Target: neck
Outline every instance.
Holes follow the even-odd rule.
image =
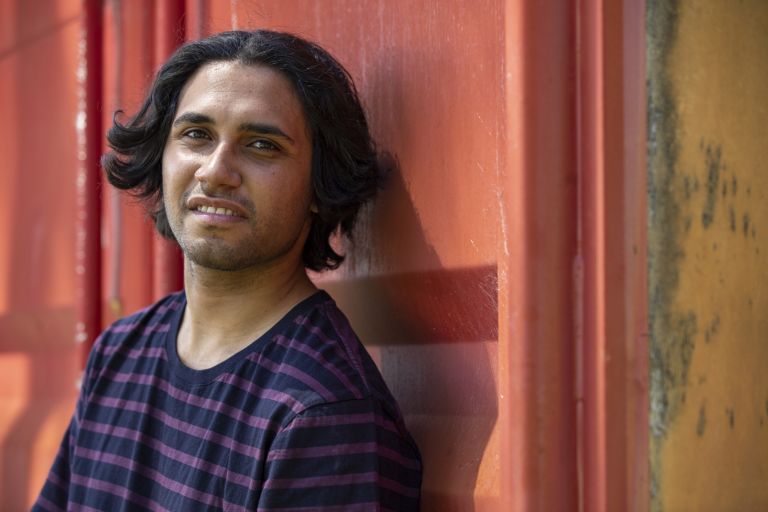
[[[178,356],[191,368],[206,368],[215,365],[247,346],[280,320],[292,307],[316,291],[300,262],[288,269],[283,266],[264,269],[247,269],[239,271],[220,271],[204,268],[185,259],[185,273],[184,277],[187,306],[177,341]]]

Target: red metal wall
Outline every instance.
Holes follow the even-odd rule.
[[[642,156],[619,148],[642,143],[642,90],[632,85],[642,74],[642,5],[630,0],[609,8],[600,0],[575,2],[351,0],[189,0],[183,1],[109,0],[103,1],[103,121],[108,127],[114,109],[135,110],[155,67],[175,41],[233,28],[272,28],[295,32],[320,42],[346,65],[358,85],[379,145],[397,156],[400,165],[375,203],[363,213],[346,264],[337,272],[315,277],[345,309],[397,397],[424,455],[423,510],[564,511],[643,510],[644,474],[643,422],[642,355],[643,310],[637,268],[644,268],[642,229]],[[0,467],[2,510],[24,510],[39,488],[71,411],[78,360],[74,343],[75,303],[77,51],[81,2],[0,0],[0,109],[11,122],[0,126],[0,168],[5,181],[0,228]],[[174,283],[162,282],[176,258],[164,254],[137,204],[105,187],[101,189],[102,322],[140,308]]]
[[[0,111],[3,121],[0,125],[0,175],[4,184],[0,190],[0,370],[0,509],[12,511],[26,509],[49,465],[74,404],[77,363],[74,347],[75,301],[75,231],[77,144],[75,127],[77,106],[77,68],[80,2],[60,0],[55,2],[0,1]]]

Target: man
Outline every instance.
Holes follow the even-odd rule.
[[[141,109],[126,125],[116,121],[107,136],[112,150],[103,161],[110,182],[143,198],[160,233],[178,242],[184,254],[184,290],[114,324],[99,337],[90,356],[76,410],[35,510],[169,510],[418,510],[421,461],[396,404],[374,364],[329,296],[315,287],[304,271],[336,268],[343,259],[328,242],[333,232],[350,233],[359,207],[376,193],[380,172],[377,156],[354,86],[345,70],[322,48],[289,34],[258,31],[225,33],[185,45],[162,67]]]

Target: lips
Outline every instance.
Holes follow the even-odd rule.
[[[216,208],[212,206],[205,206],[201,205],[196,208],[197,211],[204,213],[224,215],[231,216],[238,216],[231,210],[227,208]]]
[[[238,202],[219,198],[212,198],[204,196],[193,196],[187,200],[186,205],[188,209],[197,211],[202,213],[244,218],[248,217],[248,210]]]

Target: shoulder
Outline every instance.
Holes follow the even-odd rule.
[[[290,320],[271,337],[271,342],[258,356],[271,365],[279,376],[281,388],[289,390],[299,398],[304,408],[353,400],[370,399],[394,406],[394,402],[377,367],[353,330],[348,320],[326,292],[319,292],[290,316]]]
[[[104,330],[94,345],[94,351],[108,351],[127,338],[147,338],[154,333],[170,331],[172,319],[183,310],[185,303],[185,297],[183,292],[178,292],[167,296],[157,302],[123,318],[117,320]]]
[[[139,350],[145,355],[160,355],[146,349],[153,349],[156,353],[165,349],[161,342],[165,337],[165,333],[171,330],[174,320],[183,310],[185,303],[185,297],[183,292],[178,292],[167,296],[157,302],[134,313],[115,321],[102,332],[94,343],[90,353],[86,369],[86,376],[92,378],[111,360],[130,357],[132,351]]]

